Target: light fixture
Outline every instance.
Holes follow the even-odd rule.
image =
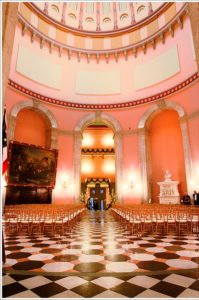
[[[114,147],[114,143],[113,134],[106,134],[102,137],[102,141],[101,141],[103,146],[106,147]]]
[[[105,172],[107,174],[114,174],[115,172],[115,159],[113,158],[108,158],[104,159],[104,161],[102,167],[103,172]]]
[[[84,174],[91,174],[94,170],[94,165],[91,159],[85,158],[83,160],[82,158],[81,165],[81,172]]]
[[[94,139],[92,135],[88,134],[83,134],[82,147],[92,147],[94,144]]]
[[[65,188],[65,190],[68,186],[68,181],[65,180],[63,183],[63,188]]]
[[[134,189],[135,185],[135,182],[132,180],[131,180],[129,185],[130,189]]]

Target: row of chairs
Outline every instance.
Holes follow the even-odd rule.
[[[75,223],[80,219],[85,211],[86,211],[84,207],[80,205],[74,206],[73,207],[66,205],[55,205],[33,205],[13,206],[5,207],[3,218],[3,223],[5,232],[7,235],[15,233],[20,234],[26,233],[30,235],[35,233],[40,234],[50,234],[54,235],[58,233],[62,235],[69,232],[73,228]]]
[[[179,234],[184,233],[194,233],[199,234],[199,208],[186,208],[179,206],[155,205],[144,205],[126,206],[116,205],[111,209],[117,221],[121,222],[125,225],[131,230],[133,234],[141,234],[145,232],[151,233],[155,233],[162,232],[168,233],[170,232]]]

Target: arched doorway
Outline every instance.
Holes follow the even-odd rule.
[[[114,137],[115,165],[115,198],[118,202],[122,201],[121,197],[122,167],[122,140],[121,127],[117,120],[110,115],[99,111],[94,112],[96,113],[86,114],[78,123],[75,128],[75,132],[74,136],[75,140],[74,145],[74,171],[75,193],[75,202],[78,203],[81,199],[81,157],[82,139],[84,130],[90,125],[95,124],[101,124],[111,129],[114,134],[113,139]]]
[[[84,130],[82,134],[83,138],[82,140],[81,153],[81,199],[86,203],[88,208],[98,210],[103,210],[110,206],[114,200],[115,190],[115,153],[114,134],[112,129],[105,124],[101,122],[95,122],[88,125]]]

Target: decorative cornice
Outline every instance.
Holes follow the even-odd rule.
[[[166,10],[174,3],[170,2],[165,3],[162,5],[149,16],[143,19],[138,22],[134,23],[129,26],[117,29],[119,28],[116,25],[112,30],[104,31],[95,31],[83,30],[82,26],[79,26],[79,28],[75,28],[71,27],[70,26],[57,21],[45,13],[45,11],[40,10],[34,3],[30,2],[27,2],[24,4],[34,12],[38,14],[39,16],[40,17],[48,23],[53,25],[58,28],[65,31],[70,32],[77,35],[84,36],[100,37],[100,36],[104,37],[105,36],[114,36],[129,32],[135,30],[142,27],[143,26],[148,24],[153,21],[160,15],[166,11]]]
[[[81,58],[85,56],[89,64],[91,56],[95,57],[97,62],[101,59],[105,59],[108,63],[110,55],[114,55],[116,61],[118,60],[118,56],[122,54],[127,60],[129,54],[133,54],[136,58],[137,56],[138,49],[142,49],[143,52],[146,53],[148,48],[147,46],[150,45],[155,49],[157,40],[160,40],[164,45],[166,33],[169,32],[173,37],[174,33],[175,25],[178,24],[182,30],[183,15],[186,15],[187,10],[187,6],[186,2],[183,6],[170,21],[157,31],[153,34],[148,36],[144,39],[135,43],[125,46],[121,46],[117,48],[107,49],[97,49],[99,50],[81,48],[70,46],[57,40],[52,38],[45,34],[40,32],[37,28],[32,25],[18,12],[18,17],[19,21],[22,25],[22,34],[24,34],[28,29],[31,33],[31,41],[33,42],[36,36],[40,38],[40,47],[42,48],[45,42],[49,47],[49,51],[52,52],[52,48],[58,47],[61,57],[62,52],[66,51],[69,60],[71,58],[71,54],[77,53],[76,54],[79,62]],[[135,30],[134,26],[130,26],[129,32]],[[102,37],[106,37],[105,33]],[[123,34],[121,30],[120,35]],[[111,33],[109,36],[111,39]],[[114,33],[113,37],[116,35]],[[87,37],[89,36],[87,33]]]
[[[115,154],[115,152],[113,148],[109,149],[108,147],[107,149],[101,148],[82,148],[81,151],[82,154],[87,154],[85,155],[90,154],[88,155],[93,154],[104,155]]]
[[[91,182],[94,183],[110,183],[110,179],[108,178],[87,178],[86,180],[86,184],[91,183]]]
[[[23,94],[27,95],[32,98],[37,99],[41,101],[46,103],[74,109],[89,110],[106,110],[123,109],[153,102],[172,95],[182,90],[199,79],[199,74],[197,73],[196,73],[184,81],[173,87],[160,93],[144,98],[136,100],[126,102],[111,104],[96,104],[76,103],[68,101],[60,100],[48,97],[49,96],[42,95],[29,89],[24,87],[21,85],[9,79],[8,84],[9,86]]]

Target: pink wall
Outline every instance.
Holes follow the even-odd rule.
[[[194,60],[193,49],[191,38],[191,32],[190,23],[188,18],[184,18],[183,31],[178,27],[175,28],[175,35],[174,39],[169,33],[164,44],[159,40],[157,40],[155,50],[151,47],[147,46],[147,52],[145,55],[141,49],[136,58],[130,52],[127,62],[122,55],[120,55],[117,63],[114,58],[110,58],[108,65],[104,59],[103,59],[97,64],[94,54],[89,64],[85,56],[82,57],[80,63],[75,55],[69,60],[67,56],[67,51],[64,51],[60,58],[58,52],[54,46],[52,53],[49,52],[49,44],[45,44],[41,50],[40,47],[40,39],[35,39],[34,43],[31,43],[31,34],[27,31],[23,37],[21,33],[21,26],[17,25],[10,73],[10,78],[20,84],[41,94],[63,100],[63,99],[81,103],[96,103],[100,104],[109,103],[113,103],[139,99],[161,92],[172,87],[185,80],[197,71],[196,61]],[[19,45],[24,45],[35,52],[47,59],[61,66],[62,76],[61,90],[51,88],[29,79],[16,71],[16,65]],[[180,64],[180,70],[176,75],[172,76],[168,79],[147,88],[136,90],[133,81],[133,71],[136,66],[152,60],[174,46],[177,45]],[[120,93],[109,95],[82,95],[77,93],[75,89],[77,72],[82,70],[91,71],[119,71],[121,79],[121,89]]]
[[[122,192],[125,204],[138,203],[140,203],[142,195],[141,181],[140,166],[140,161],[138,145],[139,142],[138,137],[136,134],[129,134],[131,135],[124,136],[123,139],[123,169],[122,167],[123,177]]]
[[[164,176],[165,170],[169,170],[172,175],[172,180],[179,181],[179,191],[182,196],[186,191],[186,183],[185,170],[183,148],[182,141],[182,137],[179,120],[177,112],[171,110],[167,110],[162,112],[155,116],[150,125],[150,150],[151,156],[152,178],[152,198],[154,202],[158,202],[159,188],[156,182],[164,181]]]
[[[54,190],[53,191],[53,201],[54,203],[65,204],[70,203],[74,201],[74,183],[73,164],[74,160],[73,157],[74,153],[73,142],[73,137],[69,136],[59,136],[58,139],[58,159],[57,168],[56,185]]]
[[[132,175],[135,177],[137,189],[131,190],[127,186],[122,190],[124,202],[129,203],[141,201],[142,193],[139,186],[142,184],[140,172],[140,164],[138,137],[135,132],[129,135],[126,134],[132,130],[137,130],[139,121],[145,112],[153,106],[155,102],[150,104],[138,106],[128,109],[115,110],[105,111],[106,114],[116,119],[125,133],[123,136],[123,143],[122,148],[123,152],[122,165],[123,182],[121,183],[124,187],[126,182],[128,186]],[[199,182],[199,157],[198,153],[199,145],[198,130],[199,126],[198,115],[199,105],[198,101],[199,87],[199,82],[197,82],[178,93],[165,99],[178,104],[183,108],[188,118],[187,118],[191,151],[193,168],[194,168],[195,172],[196,189],[199,189],[197,182]],[[69,175],[72,182],[74,182],[73,172],[74,162],[74,152],[73,145],[74,141],[73,136],[59,135],[58,138],[58,145],[59,153],[58,162],[57,181],[56,188],[53,193],[54,202],[60,202],[73,201],[73,196],[71,191],[67,191],[67,189],[62,189],[63,185],[63,173]],[[88,114],[93,114],[93,111],[78,110],[72,109],[68,109],[52,105],[45,103],[41,104],[51,111],[57,121],[59,130],[73,131],[80,120]],[[31,99],[26,96],[15,91],[14,89],[8,88],[6,105],[8,116],[16,104],[22,101],[28,101]],[[23,135],[27,134],[27,127],[18,133],[18,139],[22,139]],[[154,179],[154,182],[163,178],[162,172],[157,179]],[[34,143],[39,144],[39,140],[34,140]],[[33,122],[36,127],[38,122]],[[182,191],[186,189],[186,187],[182,187]],[[176,176],[180,173],[175,172]],[[62,186],[57,188],[57,184],[59,185]],[[170,171],[174,174],[171,169]],[[195,115],[195,117],[190,117]]]
[[[89,110],[67,109],[59,106],[55,106],[44,102],[43,105],[51,111],[55,117],[57,121],[59,128],[65,130],[73,130],[77,124],[85,115],[90,114],[94,112],[93,110]],[[139,121],[144,113],[152,106],[153,106],[155,102],[145,105],[141,105],[131,108],[127,109],[113,110],[107,110],[106,113],[116,119],[119,123],[122,129],[122,130],[137,129]],[[175,102],[184,108],[186,114],[189,115],[199,109],[198,97],[199,91],[199,80],[192,85],[181,91],[167,98],[170,102],[171,101]],[[6,103],[7,109],[7,113],[9,114],[11,110],[18,102],[31,100],[31,98],[16,91],[10,88],[8,88]]]
[[[19,112],[19,113],[17,117],[16,127],[15,129],[14,140],[20,142],[34,144],[36,145],[45,147],[46,145],[46,131],[48,128],[48,124],[47,126],[46,122],[42,116],[36,112],[28,109],[24,109]]]
[[[197,117],[193,117],[189,122],[189,127],[188,125],[189,132],[190,144],[192,159],[193,168],[192,172],[193,172],[191,182],[193,190],[193,191],[195,190],[199,191],[199,118]]]

